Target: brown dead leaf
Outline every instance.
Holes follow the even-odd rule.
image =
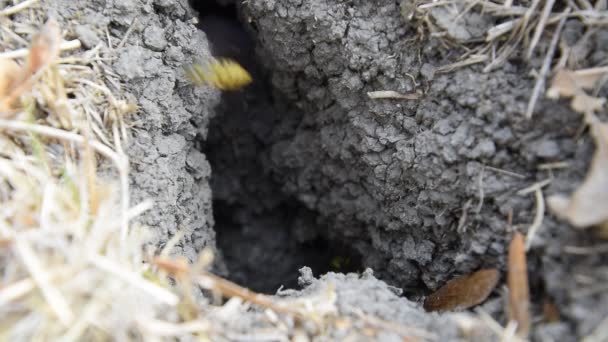
[[[508,269],[507,282],[509,290],[509,295],[508,312],[509,320],[517,322],[517,334],[521,337],[525,338],[528,334],[530,329],[529,296],[529,288],[527,270],[527,263],[525,251],[525,244],[523,235],[518,232],[516,232],[509,246],[508,259]]]
[[[426,311],[439,311],[460,310],[469,308],[481,303],[487,298],[498,282],[499,277],[499,273],[497,269],[493,268],[491,269],[483,269],[468,275],[457,277],[451,280],[438,290],[427,297],[424,303],[424,307]]]
[[[608,124],[599,122],[591,123],[591,133],[595,141],[596,147],[590,168],[584,181],[570,197],[559,195],[550,196],[547,200],[550,209],[557,217],[567,220],[574,226],[578,228],[584,228],[599,224],[608,220]]]

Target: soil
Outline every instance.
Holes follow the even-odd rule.
[[[485,266],[505,270],[506,247],[514,228],[525,232],[536,212],[533,195],[519,196],[516,191],[553,176],[543,194],[571,191],[583,179],[593,147],[590,137],[578,133],[582,119],[561,102],[541,99],[531,120],[523,117],[535,80],[527,74],[543,55],[528,63],[514,59],[491,73],[482,73],[483,66],[470,66],[443,75],[436,72],[437,67],[456,61],[461,51],[443,46],[439,40],[419,36],[416,23],[402,16],[398,1],[258,0],[244,3],[176,0],[79,2],[58,0],[45,5],[65,23],[77,23],[72,34],[90,48],[109,36],[117,50],[112,69],[123,79],[122,91],[139,104],[141,110],[134,119],[130,147],[134,202],[151,197],[157,205],[141,220],[159,233],[151,243],[162,246],[178,231],[186,232],[175,252],[193,260],[203,247],[219,247],[218,272],[257,290],[273,293],[282,285],[297,288],[298,269],[306,265],[298,284],[306,289],[280,293],[295,297],[320,290],[320,284],[336,283],[340,311],[354,315],[357,310],[389,320],[426,328],[445,340],[456,339],[455,317],[424,313],[418,300],[456,275],[469,273]],[[538,340],[573,340],[589,334],[608,314],[606,255],[575,255],[564,252],[564,246],[591,246],[601,242],[588,231],[576,230],[548,214],[528,256],[535,317],[541,317],[542,304],[549,299],[560,311],[559,323],[537,323],[532,336]],[[182,66],[198,60],[209,60],[212,55],[237,59],[254,77],[254,83],[242,92],[222,94],[208,87],[192,87],[184,75]],[[366,92],[389,89],[403,93],[424,92],[419,100],[369,99]],[[605,31],[599,30],[590,39],[590,55],[600,59],[606,54]],[[484,307],[504,323],[499,292]],[[550,172],[538,169],[539,164],[567,160],[571,167]],[[310,274],[321,275],[329,271],[361,271],[363,275],[331,273],[316,281]],[[469,36],[485,21],[470,20]],[[567,26],[574,37],[583,30],[573,22]],[[389,333],[378,340],[395,340]]]

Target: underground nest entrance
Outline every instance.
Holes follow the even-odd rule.
[[[218,247],[228,270],[228,278],[259,292],[273,293],[282,286],[289,288],[297,287],[298,269],[304,266],[311,267],[315,275],[323,274],[329,271],[349,272],[361,269],[359,259],[349,247],[327,238],[328,228],[318,223],[317,214],[308,210],[296,200],[282,193],[281,186],[266,165],[271,144],[284,137],[272,135],[275,125],[284,125],[286,118],[283,111],[275,105],[267,75],[256,59],[254,40],[240,24],[235,5],[223,6],[208,1],[191,3],[200,14],[200,29],[206,33],[214,57],[234,59],[253,75],[253,83],[241,91],[224,93],[209,128],[209,133],[206,141],[201,141],[201,148],[207,156],[212,168],[213,206]]]

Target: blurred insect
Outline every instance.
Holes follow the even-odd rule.
[[[252,82],[252,77],[242,66],[235,61],[230,59],[219,59],[208,63],[206,66],[196,63],[190,66],[185,69],[186,74],[193,84],[199,86],[203,84],[208,84],[220,90],[227,91],[233,91],[241,89]]]

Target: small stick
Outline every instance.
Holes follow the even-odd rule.
[[[535,191],[536,207],[536,213],[533,222],[529,228],[528,233],[526,237],[525,248],[527,252],[531,245],[531,243],[538,230],[542,225],[542,223],[545,211],[545,204],[543,195],[541,189],[537,188]]]
[[[20,49],[6,52],[0,53],[0,58],[14,59],[26,57],[29,53],[29,49],[25,48]],[[65,41],[61,43],[59,48],[61,51],[68,50],[72,50],[77,49],[81,47],[81,42],[77,39],[73,39],[75,40]]]
[[[479,201],[478,205],[476,209],[476,213],[480,213],[483,206],[484,200],[484,199],[483,178],[485,169],[485,166],[482,166],[479,176],[478,180],[479,194]]]
[[[529,60],[539,40],[546,25],[548,19],[552,11],[555,0],[547,0],[544,7],[540,18],[538,23],[537,23],[535,31],[531,42],[528,50],[526,54],[525,59]]]
[[[291,314],[298,318],[304,318],[299,312],[277,304],[268,296],[254,292],[229,281],[207,272],[203,272],[198,278],[197,281],[199,285],[206,289],[218,291],[224,296],[228,298],[237,297],[256,305],[273,310],[273,311],[285,314]]]
[[[563,16],[557,27],[553,37],[551,41],[549,49],[546,55],[535,85],[535,86],[526,111],[525,116],[529,120],[532,116],[533,111],[545,83],[545,79],[549,71],[550,67],[552,61],[558,44],[562,29],[565,23],[567,16]],[[570,12],[569,6],[564,12],[566,14]]]
[[[437,74],[448,73],[459,68],[483,62],[489,59],[489,56],[485,55],[474,55],[462,61],[453,63],[439,67],[435,72]]]
[[[395,91],[387,90],[381,91],[372,91],[367,93],[368,97],[372,99],[399,99],[416,100],[420,98],[421,94],[417,92],[404,94]]]
[[[485,166],[485,168],[492,171],[510,176],[516,178],[520,179],[524,179],[527,177],[523,175],[515,172],[497,168],[490,166]]]
[[[556,162],[539,164],[536,169],[543,170],[561,169],[565,169],[570,167],[570,163],[565,161],[561,161],[563,162]]]
[[[532,184],[532,185],[518,191],[517,194],[520,195],[525,195],[533,192],[537,190],[537,189],[541,189],[551,183],[552,179],[551,178]]]
[[[127,31],[118,45],[118,46],[114,49],[119,50],[123,47],[138,21],[137,17],[134,17]]]
[[[527,263],[525,251],[525,247],[523,235],[516,231],[509,246],[508,257],[508,267],[507,282],[509,290],[508,315],[510,321],[517,321],[517,335],[522,338],[526,338],[530,329],[529,296],[529,290],[527,270]]]
[[[39,1],[40,0],[25,0],[25,1],[10,7],[8,7],[0,11],[0,16],[9,16],[18,13],[18,12],[28,8],[29,7],[30,7]]]

